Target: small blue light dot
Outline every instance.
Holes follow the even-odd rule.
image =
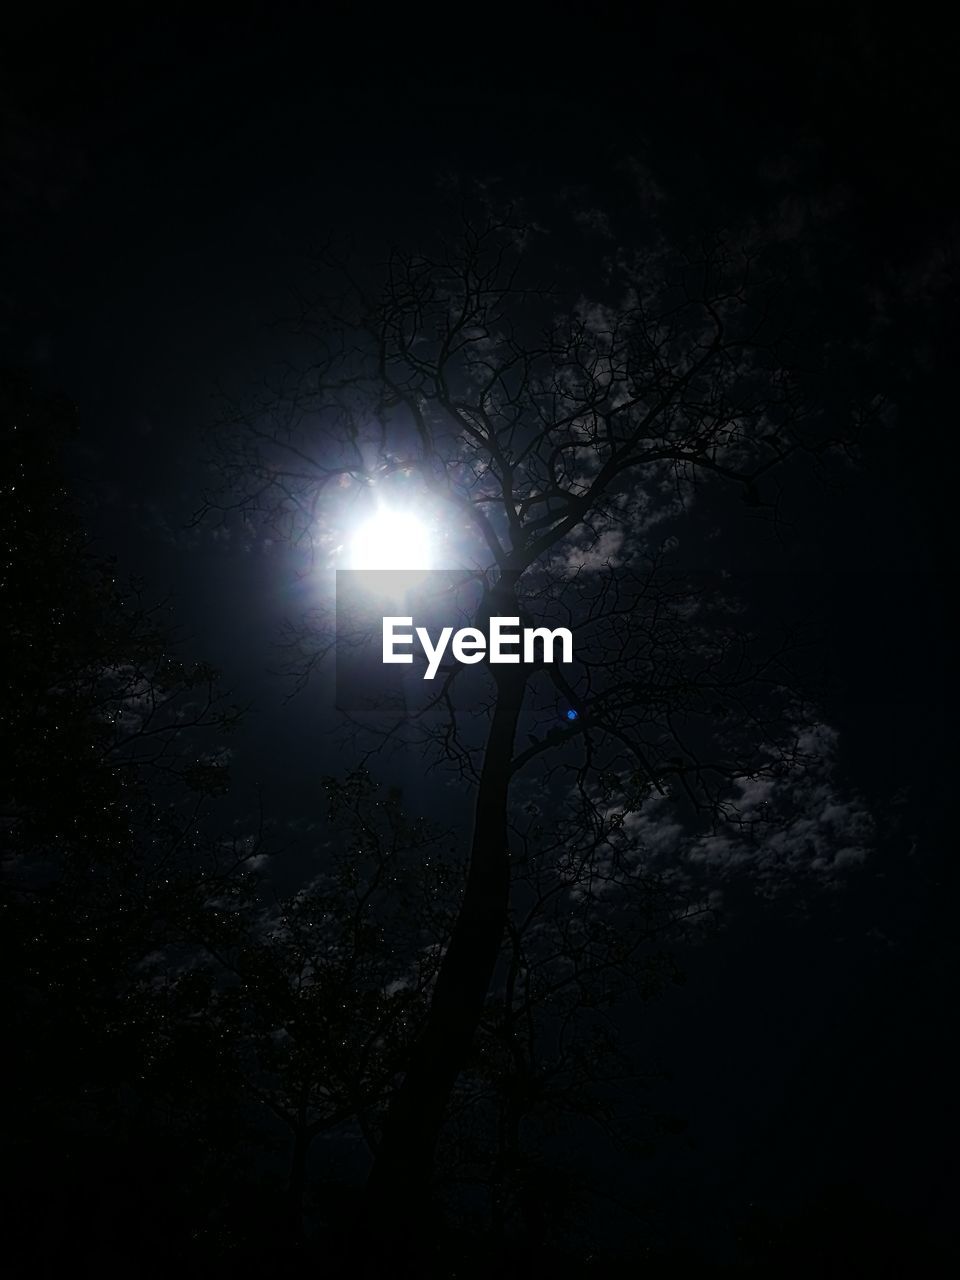
[[[566,712],[566,718],[570,721],[574,721],[578,719],[578,713],[575,709],[571,709]]]

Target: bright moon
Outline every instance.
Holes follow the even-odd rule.
[[[383,509],[357,529],[350,543],[350,564],[354,570],[427,570],[431,565],[430,540],[425,527],[416,517],[409,514]]]

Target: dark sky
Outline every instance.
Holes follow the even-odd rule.
[[[776,6],[765,19],[673,6],[637,11],[594,5],[526,17],[485,7],[348,17],[346,7],[289,6],[222,20],[172,9],[119,21],[52,10],[12,25],[3,58],[1,321],[8,360],[79,404],[83,438],[77,457],[101,543],[159,594],[169,590],[193,649],[223,668],[239,694],[257,699],[259,714],[237,762],[241,780],[264,777],[269,803],[308,807],[314,770],[330,767],[328,710],[314,693],[283,707],[271,642],[278,620],[297,603],[284,556],[228,551],[183,529],[203,486],[201,429],[217,410],[217,386],[255,382],[284,348],[270,322],[284,313],[311,249],[329,235],[408,238],[428,218],[443,173],[470,174],[517,193],[544,214],[599,208],[620,228],[642,226],[652,211],[679,230],[717,219],[816,223],[820,271],[831,281],[833,339],[868,331],[898,406],[897,422],[839,494],[813,497],[783,559],[761,552],[749,570],[791,582],[826,629],[844,775],[877,808],[879,847],[848,888],[801,920],[757,903],[711,954],[692,954],[686,991],[646,1017],[676,1073],[676,1107],[688,1113],[690,1141],[662,1159],[722,1225],[724,1203],[801,1204],[836,1182],[944,1230],[956,1196],[956,1099],[951,1052],[954,872],[949,817],[947,611],[953,473],[946,457],[955,414],[949,357],[958,243],[948,34],[859,6]],[[740,556],[740,533],[731,533],[723,553]]]

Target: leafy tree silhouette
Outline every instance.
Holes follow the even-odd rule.
[[[81,1246],[69,1233],[96,1230],[81,1219],[96,1169],[106,1179],[115,1175],[120,1148],[114,1137],[136,1131],[154,1064],[158,1028],[150,995],[151,954],[184,934],[192,912],[241,878],[256,848],[210,830],[205,818],[208,805],[226,786],[228,737],[242,713],[223,695],[212,667],[183,661],[163,628],[161,613],[118,582],[113,566],[95,555],[87,543],[63,474],[63,452],[76,426],[72,407],[36,392],[20,374],[4,373],[0,387],[5,479],[2,512],[4,643],[0,721],[10,763],[3,782],[2,912],[3,984],[9,1008],[7,1062],[15,1104],[6,1109],[4,1123],[18,1183],[10,1192],[25,1239],[33,1227],[37,1263]],[[93,1152],[105,1141],[104,1165]]]
[[[223,1080],[280,1122],[290,1137],[290,1161],[284,1228],[295,1241],[302,1237],[309,1148],[318,1135],[352,1129],[374,1150],[380,1114],[405,1060],[411,1038],[422,1019],[424,1005],[450,925],[452,869],[442,833],[406,816],[396,789],[383,795],[363,770],[343,778],[322,781],[327,807],[322,869],[307,886],[278,900],[269,893],[238,895],[219,910],[204,910],[192,922],[197,954],[209,976],[207,1019],[226,1045]],[[179,987],[192,976],[186,973],[170,982],[167,998],[176,1001]]]

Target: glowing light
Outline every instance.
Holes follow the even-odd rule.
[[[427,529],[417,517],[409,513],[384,508],[361,525],[355,532],[350,542],[350,568],[357,570],[408,570],[423,571],[432,568],[431,542]]]
[[[576,721],[579,717],[579,713],[574,709],[569,709],[566,713],[566,717],[568,721]]]

